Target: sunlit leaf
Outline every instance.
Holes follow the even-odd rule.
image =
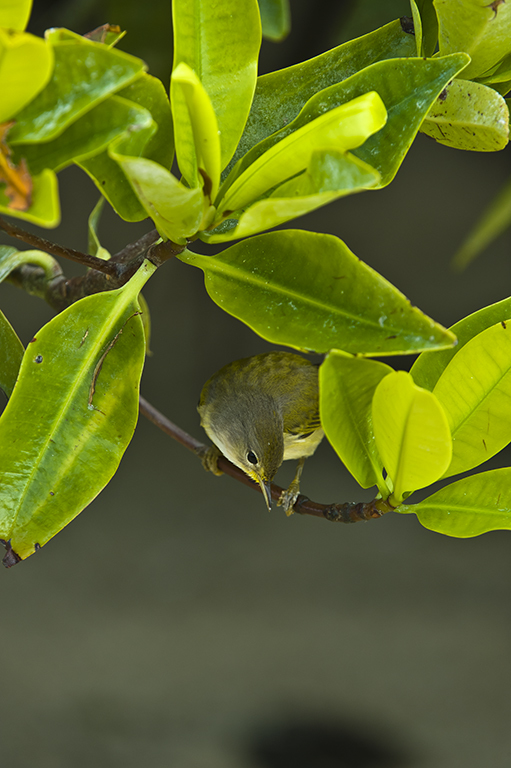
[[[205,191],[211,202],[215,199],[219,186],[221,166],[221,151],[219,129],[215,113],[210,99],[199,79],[192,69],[182,62],[173,71],[171,81],[171,91],[174,99],[180,106],[175,116],[176,153],[179,167],[191,187],[202,185],[202,179],[206,179],[204,183]]]
[[[31,206],[32,180],[24,158],[23,157],[17,165],[12,159],[12,152],[6,141],[6,136],[15,121],[0,125],[0,182],[3,186],[3,192],[6,198],[9,200],[8,207],[13,210],[25,211]]]
[[[334,236],[294,230],[285,230],[256,236],[232,246],[216,256],[204,256],[187,250],[178,256],[182,261],[201,268],[205,274],[206,289],[213,300],[226,311],[244,322],[265,339],[292,347],[325,352],[333,348],[366,355],[384,355],[413,352],[420,349],[449,347],[454,341],[454,336],[412,306],[403,294],[354,255],[341,240]]]
[[[349,357],[336,350],[331,350],[320,367],[320,407],[321,423],[328,439],[347,468],[364,489],[376,484],[385,497],[388,493],[382,474],[383,465],[376,447],[372,423],[372,400],[376,387],[383,378],[393,372],[391,367],[379,362],[362,358]]]
[[[10,136],[12,144],[39,141],[47,141],[59,135],[73,122],[101,101],[127,85],[143,73],[145,66],[141,60],[122,52],[94,42],[78,35],[66,36],[62,30],[52,30],[48,37],[54,50],[55,62],[51,77],[43,90],[16,117],[16,124]]]
[[[217,119],[221,145],[221,167],[225,167],[233,155],[246,122],[253,96],[257,74],[257,62],[261,40],[261,26],[257,0],[222,0],[213,4],[208,0],[173,0],[174,56],[174,70],[182,61],[196,73],[210,99]],[[176,129],[182,118],[183,106],[181,98],[173,89],[171,93]]]
[[[459,321],[449,329],[457,337],[457,344],[450,349],[440,350],[433,353],[425,352],[418,357],[410,371],[416,384],[432,391],[441,375],[451,360],[465,345],[469,341],[484,330],[511,317],[511,298],[509,298],[483,308]]]
[[[511,529],[511,468],[506,467],[485,472],[466,477],[443,488],[428,498],[416,504],[400,506],[396,511],[404,514],[415,513],[423,526],[431,530],[458,538],[466,538],[476,536],[492,530]]]
[[[490,87],[462,79],[456,79],[446,86],[428,114],[421,127],[421,131],[435,139],[438,143],[459,149],[478,151],[497,151],[503,149],[509,141],[509,111],[503,97]]]
[[[479,0],[433,0],[437,12],[439,27],[439,51],[441,56],[458,51],[465,51],[471,56],[471,62],[464,71],[463,78],[470,79],[482,75],[511,50],[511,5],[501,0],[486,3]]]
[[[8,32],[0,28],[0,88],[1,92],[0,109],[0,123],[4,122],[18,113],[25,105],[29,104],[45,86],[51,76],[54,58],[52,50],[45,40],[24,32]]]
[[[470,469],[490,458],[511,441],[511,319],[497,323],[483,331],[466,343],[451,360],[439,378],[433,391],[446,412],[453,440],[453,459],[444,476],[450,476]]]
[[[26,28],[30,16],[32,5],[32,0],[2,0],[0,7],[0,27],[6,28],[11,30],[22,31]]]
[[[291,126],[288,134],[257,157],[251,163],[248,157],[239,172],[236,166],[220,191],[217,207],[219,214],[224,210],[234,211],[243,208],[273,187],[307,168],[313,151],[331,148],[339,152],[344,152],[360,146],[371,135],[382,128],[386,121],[387,116],[385,108],[378,94],[373,91],[326,112],[294,129]]]
[[[148,215],[152,218],[159,233],[176,243],[185,243],[186,239],[197,232],[202,218],[203,206],[203,196],[200,188],[188,188],[175,178],[169,171],[153,161],[143,158],[127,156],[110,149],[111,157],[119,163],[140,202]]]
[[[375,389],[372,406],[372,419],[377,448],[394,488],[391,503],[399,503],[410,493],[431,484],[441,477],[450,463],[452,451],[451,437],[445,413],[434,394],[415,385],[411,376],[403,371],[396,371],[384,377]]]
[[[338,198],[358,191],[376,186],[381,176],[377,171],[350,153],[338,152],[334,150],[314,150],[310,157],[309,165],[306,171],[277,187],[267,198],[257,201],[241,214],[236,226],[223,232],[222,227],[201,233],[201,239],[213,243],[229,241],[257,233],[309,212]],[[232,218],[226,221],[236,223]]]
[[[32,178],[31,206],[25,211],[12,209],[9,205],[9,200],[4,191],[0,186],[0,213],[19,218],[29,221],[39,226],[51,228],[57,226],[60,221],[60,209],[57,178],[54,172],[48,169]]]
[[[0,387],[9,398],[16,382],[24,351],[22,343],[11,325],[1,310],[0,313]]]
[[[25,353],[16,386],[0,421],[0,537],[12,547],[11,561],[26,558],[58,532],[92,501],[114,474],[133,433],[137,419],[139,382],[144,359],[144,336],[137,300],[138,292],[155,268],[147,261],[125,287],[115,291],[96,294],[82,299],[57,316],[38,332]]]

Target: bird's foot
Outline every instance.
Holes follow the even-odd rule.
[[[282,506],[287,516],[291,516],[294,511],[294,506],[299,495],[299,483],[292,482],[288,488],[282,492],[277,502],[277,506]]]
[[[216,446],[212,445],[212,446],[203,448],[196,450],[197,455],[199,456],[206,471],[210,471],[214,474],[218,476],[222,475],[223,473],[218,466],[218,460],[222,455],[221,451]]]

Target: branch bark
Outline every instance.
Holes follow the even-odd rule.
[[[349,502],[323,505],[310,500],[300,493],[294,507],[294,512],[324,518],[333,522],[351,523],[378,518],[394,509],[387,501],[380,499],[375,499],[369,502]],[[140,412],[166,434],[197,455],[201,454],[207,448],[204,444],[187,433],[171,421],[140,395]],[[227,460],[223,455],[218,460],[218,467],[222,472],[256,491],[262,493],[259,485],[255,483],[240,469]],[[272,483],[271,488],[271,496],[274,501],[279,499],[284,489]]]

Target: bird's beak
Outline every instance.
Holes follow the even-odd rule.
[[[269,481],[265,482],[261,479],[258,478],[258,481],[267,506],[268,510],[271,510],[271,505],[272,501],[271,496],[271,482]]]

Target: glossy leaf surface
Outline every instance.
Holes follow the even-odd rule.
[[[261,17],[263,37],[276,42],[283,40],[289,34],[291,27],[291,16],[289,4],[289,0],[258,0]]]
[[[160,234],[177,243],[185,243],[187,238],[196,232],[201,222],[203,194],[199,187],[190,189],[177,180],[169,171],[153,161],[143,158],[127,156],[111,150],[111,155],[119,164],[123,170],[147,215],[152,218]]]
[[[290,126],[286,136],[277,142],[271,142],[271,146],[254,158],[249,154],[240,167],[233,170],[234,180],[230,183],[230,176],[219,194],[218,213],[227,210],[235,211],[245,207],[273,187],[307,168],[313,151],[330,148],[343,152],[359,147],[371,135],[382,128],[386,121],[387,116],[385,108],[378,94],[372,91],[342,105],[334,108],[298,126]]]
[[[328,439],[345,465],[361,486],[365,488],[377,485],[385,497],[388,493],[382,474],[383,465],[376,447],[372,421],[372,401],[375,390],[380,381],[393,371],[391,367],[379,362],[362,358],[349,357],[333,349],[325,359],[320,368],[320,413],[322,426]]]
[[[0,213],[32,222],[38,226],[51,228],[58,225],[60,221],[60,207],[57,177],[53,171],[47,169],[32,179],[31,207],[26,211],[13,210],[9,205],[9,201],[1,187],[0,189]]]
[[[182,61],[193,70],[201,82],[210,99],[217,119],[221,143],[221,160],[222,168],[226,166],[233,154],[243,131],[250,108],[257,78],[257,63],[261,39],[261,26],[257,0],[221,0],[213,4],[208,0],[174,0],[173,5],[174,50],[174,70]],[[171,93],[176,130],[176,143],[180,142],[177,135],[184,107],[181,95],[172,88]]]
[[[511,225],[511,176],[503,187],[485,210],[469,232],[467,237],[461,247],[455,255],[453,262],[456,267],[462,269],[467,266],[494,240]]]
[[[64,527],[100,492],[113,475],[134,431],[138,412],[138,392],[145,351],[144,336],[137,301],[139,290],[155,268],[146,262],[127,285],[120,290],[93,295],[82,299],[60,314],[38,332],[25,353],[18,381],[0,422],[0,538],[11,541],[12,550],[22,559],[26,558]]]
[[[32,4],[32,0],[2,0],[0,7],[0,27],[6,28],[12,30],[23,31],[26,27],[31,12]]]
[[[438,39],[438,22],[436,12],[433,4],[433,0],[416,0],[416,5],[421,17],[422,45],[420,55],[427,57],[431,57],[435,51]]]
[[[327,112],[347,103],[371,91],[376,91],[386,107],[388,118],[384,127],[371,136],[360,146],[352,151],[356,156],[376,169],[382,175],[378,186],[385,186],[392,180],[431,106],[450,79],[464,67],[469,58],[464,53],[443,58],[425,59],[405,59],[381,61],[326,89],[311,97],[295,120],[257,145],[241,159],[232,171],[226,183],[232,184],[259,158],[291,134]]]
[[[47,277],[50,279],[60,274],[60,268],[54,258],[45,252],[37,250],[32,250],[20,251],[13,247],[0,245],[0,283],[15,269],[25,264],[41,267],[45,272]]]
[[[465,51],[470,55],[471,61],[464,72],[463,77],[469,79],[480,76],[493,66],[511,50],[511,6],[505,2],[487,3],[476,0],[434,0],[439,22],[439,46],[440,56],[458,51]]]
[[[377,61],[392,58],[415,56],[415,40],[413,34],[405,33],[399,21],[395,21],[375,31],[336,47],[302,63],[264,75],[258,78],[251,110],[237,150],[227,170],[253,147],[273,133],[282,129],[294,120],[308,100],[318,92],[338,83]],[[379,89],[373,85],[368,85],[366,91]]]
[[[432,391],[446,367],[457,353],[463,348],[466,343],[484,330],[511,317],[511,298],[510,298],[483,308],[459,321],[449,329],[457,337],[457,344],[450,349],[443,350],[432,353],[424,352],[417,358],[410,371],[416,384]]]
[[[492,530],[511,529],[511,468],[501,468],[477,474],[464,478],[445,487],[428,498],[416,504],[400,506],[396,511],[400,513],[414,513],[424,527],[437,532],[459,538],[466,538],[476,536]]]
[[[203,173],[209,179],[207,193],[211,201],[215,199],[219,186],[221,166],[221,152],[219,128],[214,110],[208,95],[194,71],[182,61],[172,72],[171,91],[179,106],[175,116],[176,153],[180,170],[191,187],[202,185]]]
[[[411,305],[403,294],[355,256],[342,241],[332,236],[288,229],[260,235],[232,246],[216,256],[205,256],[185,251],[177,257],[204,270],[206,288],[212,299],[226,311],[244,322],[265,339],[297,348],[326,352],[332,348],[368,355],[382,355],[412,352],[419,349],[450,346],[455,339],[452,335]]]
[[[53,64],[53,53],[51,47],[42,39],[30,34],[21,32],[9,32],[0,28],[0,123],[4,122],[15,115],[26,105],[44,88],[51,76]],[[11,132],[10,139],[14,138]]]
[[[229,219],[235,226],[225,231],[220,227],[209,232],[204,232],[199,236],[205,241],[215,243],[228,241],[255,234],[307,213],[340,197],[365,189],[375,187],[381,178],[377,171],[361,161],[351,153],[344,153],[333,150],[316,150],[311,153],[308,169],[301,174],[277,187],[267,198],[257,201],[241,214],[239,220]]]
[[[65,30],[52,30],[49,39],[53,47],[55,59],[52,75],[43,91],[17,115],[16,123],[9,136],[11,144],[50,140],[61,134],[69,125],[98,103],[140,76],[146,67],[141,60],[100,43],[96,43],[78,35],[69,36]]]
[[[151,114],[145,109],[123,98],[113,96],[103,101],[71,124],[61,135],[47,142],[20,144],[16,146],[15,159],[23,157],[28,163],[30,171],[35,174],[40,173],[45,167],[56,171],[60,170],[74,162],[78,163],[101,152],[117,137],[127,131],[156,130]]]
[[[99,258],[106,260],[110,260],[110,253],[101,245],[98,233],[98,228],[105,201],[105,197],[100,197],[96,205],[90,215],[88,221],[88,253]]]
[[[453,440],[453,457],[445,476],[450,476],[470,469],[489,459],[511,441],[511,319],[487,328],[465,344],[452,359],[438,380],[433,391],[446,412]]]
[[[422,124],[421,131],[435,139],[438,143],[459,149],[478,151],[497,151],[503,149],[509,141],[509,111],[503,97],[490,87],[462,79],[457,79],[447,85]]]
[[[403,371],[396,371],[383,378],[376,388],[372,404],[372,419],[377,448],[394,488],[391,503],[401,502],[405,496],[438,480],[443,474],[450,463],[452,451],[451,437],[445,413],[434,394],[415,385],[411,376]]]
[[[16,381],[24,351],[22,343],[11,325],[1,310],[0,313],[0,387],[8,397],[10,397]]]

